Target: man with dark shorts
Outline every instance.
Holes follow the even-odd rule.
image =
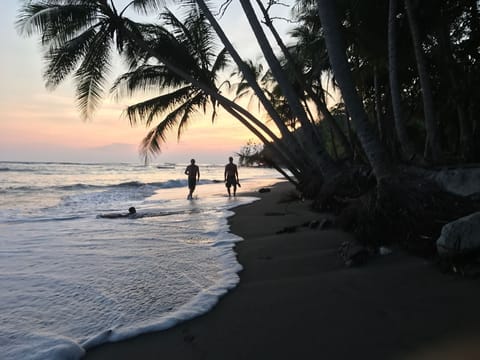
[[[233,163],[233,158],[229,156],[229,162],[225,167],[224,176],[229,198],[231,195],[231,191],[230,189],[233,185],[233,195],[236,196],[237,183],[239,186],[238,174],[237,165]]]
[[[188,181],[189,193],[186,199],[190,199],[194,198],[192,196],[195,189],[196,185],[200,178],[200,174],[199,167],[195,164],[195,160],[191,158],[191,164],[186,168],[185,173],[188,177]]]

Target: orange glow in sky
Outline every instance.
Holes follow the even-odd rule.
[[[123,109],[133,100],[123,99],[117,104],[108,93],[92,120],[83,121],[75,103],[75,90],[70,80],[54,91],[46,91],[42,77],[42,51],[38,43],[38,37],[26,38],[20,36],[14,28],[20,2],[14,1],[0,1],[0,45],[2,49],[0,64],[2,70],[0,82],[0,160],[25,161],[67,161],[100,162],[109,161],[132,162],[140,161],[138,147],[148,130],[142,125],[131,127],[127,119],[122,116]],[[162,146],[162,153],[153,161],[160,162],[185,162],[192,157],[196,157],[200,163],[224,163],[227,158],[240,150],[253,135],[224,110],[218,110],[219,116],[213,125],[209,112],[203,117],[200,113],[183,134],[181,140],[177,141],[176,131],[169,134],[167,143]],[[248,37],[248,26],[233,8],[225,16],[225,22],[235,34],[234,38],[237,46],[246,58],[255,58],[259,53],[254,40]]]

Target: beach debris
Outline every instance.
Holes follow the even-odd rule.
[[[194,341],[195,337],[192,335],[185,335],[184,337],[184,341],[188,343],[190,343]]]
[[[392,250],[389,248],[385,246],[380,246],[378,249],[378,253],[383,256],[386,255],[388,255],[392,253]]]
[[[322,219],[318,226],[318,228],[322,230],[328,228],[330,228],[333,224],[333,222],[329,219]]]
[[[480,263],[467,263],[469,264],[465,264],[462,269],[463,273],[463,276],[470,278],[476,278],[480,277]]]
[[[279,203],[288,203],[300,201],[303,202],[304,200],[300,193],[298,193],[295,189],[284,194],[283,195],[281,199],[280,198]]]
[[[331,227],[333,224],[331,220],[327,219],[322,219],[320,220],[316,220],[308,221],[304,222],[301,226],[303,227],[307,227],[311,229],[315,229],[319,228],[320,230]]]
[[[286,227],[285,227],[281,230],[277,231],[276,234],[288,233],[292,233],[297,231],[298,226],[288,226]]]
[[[448,273],[452,273],[459,276],[467,278],[473,278],[475,279],[480,277],[480,259],[452,259],[448,260],[443,258],[438,262],[441,270]]]
[[[364,246],[356,242],[352,241],[346,241],[341,244],[339,250],[339,254],[342,258],[344,262],[347,267],[353,267],[362,265],[367,262],[370,255],[368,249]]]
[[[195,340],[195,336],[190,333],[190,329],[189,328],[185,328],[181,330],[184,335],[183,340],[185,341],[183,342],[191,343]]]
[[[308,223],[307,221],[306,226],[312,229],[314,229],[318,228],[320,224],[320,220],[314,220],[309,222]]]
[[[445,225],[442,228],[440,236],[436,242],[437,251],[440,256],[449,258],[467,256],[471,254],[475,254],[480,252],[480,212],[477,212],[470,215],[460,218]]]
[[[271,191],[271,189],[267,188],[261,188],[257,191],[260,193],[267,193]]]

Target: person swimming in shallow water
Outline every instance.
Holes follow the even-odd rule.
[[[135,207],[130,207],[128,210],[128,214],[117,213],[103,214],[97,216],[97,217],[102,218],[124,218],[126,217],[131,218],[135,218],[137,214]]]

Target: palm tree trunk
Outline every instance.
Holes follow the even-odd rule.
[[[405,7],[407,14],[417,66],[420,84],[422,91],[422,96],[424,108],[425,124],[427,135],[425,146],[425,158],[431,157],[434,163],[441,161],[441,150],[439,132],[439,128],[436,119],[434,108],[434,103],[430,80],[425,57],[423,53],[419,29],[415,18],[411,0],[405,0]]]
[[[391,96],[395,127],[397,136],[401,145],[401,149],[404,156],[409,160],[413,159],[415,155],[415,150],[413,145],[409,138],[402,113],[401,106],[400,86],[398,78],[397,45],[397,0],[389,0],[389,7],[388,32],[388,52],[389,74]]]
[[[361,100],[356,90],[352,77],[347,59],[339,21],[336,12],[336,5],[334,0],[317,0],[317,7],[323,30],[326,44],[331,65],[344,100],[352,119],[353,126],[365,153],[372,167],[374,173],[378,181],[391,176],[392,172],[392,165],[387,153],[369,123]]]
[[[438,40],[438,46],[444,66],[444,71],[447,75],[450,85],[452,95],[458,118],[459,138],[459,146],[458,150],[465,161],[473,161],[472,155],[473,143],[474,141],[472,123],[467,119],[466,112],[470,100],[468,96],[465,96],[465,91],[462,92],[462,88],[466,85],[459,82],[461,77],[457,76],[457,65],[452,52],[452,48],[449,33],[449,27],[447,21],[440,21],[437,28]],[[444,18],[442,12],[441,16]]]
[[[280,48],[287,61],[291,64],[291,68],[294,69],[294,73],[296,80],[309,97],[313,100],[317,108],[323,115],[328,124],[333,130],[334,134],[338,137],[342,146],[345,150],[346,156],[350,159],[353,155],[350,145],[346,136],[343,132],[340,127],[331,114],[326,105],[324,100],[321,99],[319,95],[314,92],[310,87],[306,86],[306,82],[303,78],[302,74],[298,71],[298,67],[278,32],[274,26],[267,9],[264,6],[261,0],[256,0],[257,4],[262,12],[266,26],[269,28],[277,44]]]
[[[264,108],[272,119],[282,135],[282,136],[288,143],[294,153],[300,153],[304,152],[297,140],[293,136],[266,96],[257,82],[254,75],[249,68],[241,58],[235,48],[226,35],[206,4],[204,0],[196,0],[196,2],[202,12],[206,17],[219,37],[221,41],[242,73],[249,85],[253,90],[259,99]]]
[[[301,138],[307,151],[314,155],[313,161],[326,178],[333,178],[337,176],[339,172],[336,165],[325,149],[322,138],[318,135],[312,124],[308,119],[299,97],[293,88],[274,53],[251,4],[249,0],[240,0],[241,5],[253,31],[264,56],[287,101],[293,113],[299,120],[305,135]]]
[[[277,154],[281,156],[281,150],[277,149],[278,145],[274,142],[270,142],[253,126],[246,120],[242,119],[242,115],[238,113],[232,108],[226,108],[227,111],[235,117],[243,124],[265,145],[272,145]],[[297,180],[294,179],[285,172],[280,165],[273,161],[272,164],[275,169],[286,179],[293,184],[298,187],[299,183],[298,180],[302,181],[302,174],[298,172],[296,168],[292,166],[288,166],[288,160],[280,156],[280,161],[286,166]]]
[[[381,98],[380,91],[380,83],[378,73],[378,68],[376,64],[373,67],[373,79],[374,93],[375,111],[378,131],[381,142],[384,140],[385,133],[384,128],[384,116],[382,112]]]

